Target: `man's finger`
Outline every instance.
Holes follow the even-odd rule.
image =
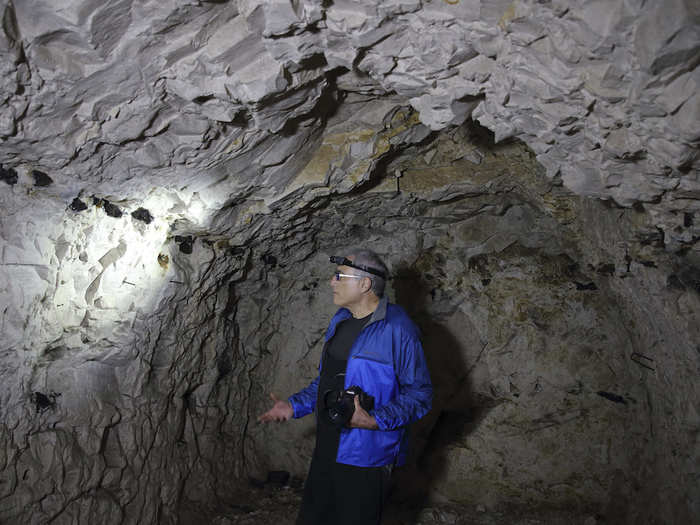
[[[358,428],[359,426],[360,413],[362,409],[359,400],[359,396],[355,395],[353,399],[354,403],[354,407],[355,409],[348,425],[352,428]]]

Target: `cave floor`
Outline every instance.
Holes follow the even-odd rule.
[[[382,525],[533,525],[602,525],[605,521],[589,513],[556,509],[523,510],[522,508],[509,510],[497,510],[474,506],[447,504],[433,504],[429,506],[415,507],[409,504],[391,500],[386,510]],[[248,490],[237,495],[236,501],[207,514],[207,522],[213,525],[294,525],[301,500],[301,486],[300,483],[289,486],[275,486],[268,485]],[[186,525],[203,524],[203,511],[199,509],[181,517],[181,524]]]

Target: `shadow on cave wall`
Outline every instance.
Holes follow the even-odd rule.
[[[494,405],[494,401],[474,394],[470,382],[470,369],[473,364],[466,362],[463,344],[440,320],[428,313],[427,304],[434,298],[434,291],[418,269],[410,267],[398,267],[394,272],[393,286],[395,293],[395,302],[403,307],[420,328],[424,350],[434,388],[433,407],[428,415],[412,426],[410,456],[406,465],[395,470],[390,505],[400,505],[404,508],[409,507],[417,514],[426,506],[436,481],[445,476],[448,458],[445,449],[462,441],[476,428]]]

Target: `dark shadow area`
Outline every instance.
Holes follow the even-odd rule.
[[[428,306],[434,300],[435,292],[426,276],[414,267],[395,268],[393,285],[397,303],[404,307],[421,331],[424,351],[428,363],[434,390],[433,407],[430,413],[411,428],[411,450],[407,464],[395,470],[389,503],[384,519],[384,523],[394,523],[399,512],[403,523],[415,523],[420,513],[429,503],[430,494],[437,480],[444,477],[448,464],[447,448],[464,440],[479,424],[494,404],[494,400],[482,398],[474,394],[470,382],[471,363],[466,362],[467,351],[462,347],[463,343],[441,321],[428,313]],[[465,331],[471,328],[465,325]]]

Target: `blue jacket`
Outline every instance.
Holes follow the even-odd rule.
[[[408,425],[424,416],[431,409],[432,397],[432,387],[417,328],[402,308],[388,302],[383,298],[367,324],[360,333],[350,350],[345,377],[345,388],[357,385],[375,398],[375,408],[371,413],[376,419],[379,430],[344,428],[341,433],[336,462],[364,467],[405,464],[407,452]],[[319,375],[308,386],[289,398],[294,410],[294,418],[300,418],[314,411],[317,398]],[[327,343],[333,336],[338,323],[352,315],[348,309],[340,308],[329,323],[325,338]]]

